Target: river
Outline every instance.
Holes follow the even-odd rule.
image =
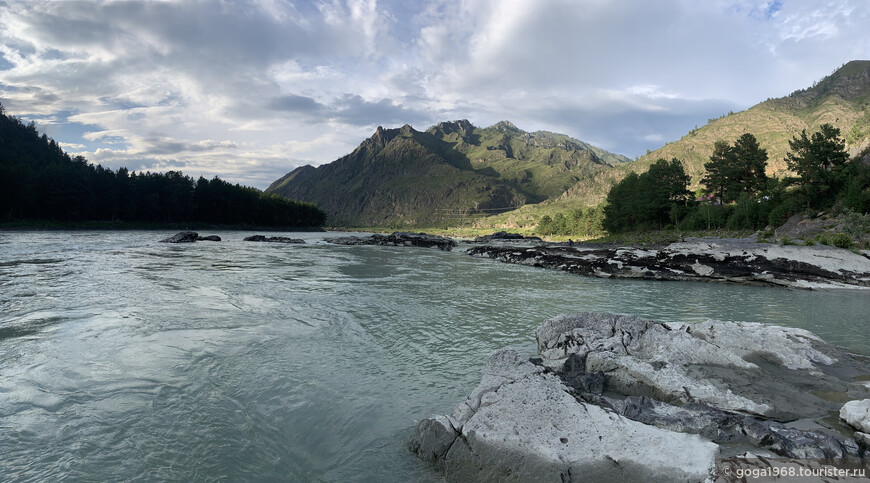
[[[692,322],[710,318],[761,322],[805,328],[848,350],[870,355],[870,294],[865,291],[805,291],[717,284],[597,279],[467,257],[462,247],[451,252],[413,248],[332,246],[321,241],[333,233],[290,234],[307,240],[305,246],[241,242],[247,232],[217,232],[225,241],[175,245],[156,242],[174,233],[149,231],[97,232],[0,232],[0,481],[131,480],[437,481],[440,477],[410,454],[404,446],[419,417],[450,412],[479,381],[481,368],[492,351],[509,346],[533,356],[535,328],[545,319],[565,312],[606,311],[638,315],[661,321]]]

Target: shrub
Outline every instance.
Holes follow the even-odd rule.
[[[851,238],[848,234],[842,233],[838,233],[833,235],[831,239],[831,244],[836,247],[843,248],[847,249],[853,247],[853,242]]]

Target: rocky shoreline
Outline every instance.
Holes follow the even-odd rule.
[[[552,244],[542,244],[531,247],[489,244],[470,248],[466,253],[472,256],[490,258],[503,262],[561,270],[577,274],[608,278],[629,278],[659,280],[704,281],[803,288],[870,288],[870,254],[825,246],[783,246],[757,242],[746,239],[695,239],[655,248],[611,247],[600,248],[585,246],[572,247]]]
[[[536,332],[539,357],[528,359],[509,349],[496,352],[485,365],[480,385],[450,414],[421,419],[409,442],[410,450],[445,474],[448,481],[713,481],[718,478],[717,467],[726,457],[749,461],[758,458],[783,457],[870,469],[870,438],[865,431],[870,427],[870,360],[840,351],[806,330],[751,323],[710,321],[699,324],[665,324],[630,316],[594,313],[559,316],[545,322]]]

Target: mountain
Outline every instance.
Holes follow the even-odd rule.
[[[840,129],[851,156],[870,146],[870,61],[851,61],[808,88],[796,91],[785,97],[766,100],[744,111],[728,114],[716,119],[710,119],[706,125],[692,130],[681,138],[643,156],[634,162],[614,165],[616,169],[600,171],[593,179],[577,183],[562,196],[536,205],[528,205],[516,211],[498,215],[477,224],[504,228],[534,226],[543,214],[551,215],[601,203],[612,186],[630,172],[644,173],[657,159],[680,159],[691,178],[690,190],[701,189],[700,180],[705,174],[704,164],[708,162],[715,142],[721,140],[732,143],[743,133],[752,133],[768,153],[768,175],[781,177],[789,173],[784,159],[789,149],[788,141],[805,129],[809,134],[817,130],[821,124],[828,123]]]
[[[389,226],[442,224],[459,217],[508,211],[529,203],[536,203],[562,195],[575,184],[591,180],[598,174],[631,160],[563,135],[543,131],[527,133],[505,120],[487,128],[477,128],[466,120],[440,123],[421,132],[407,125],[397,129],[377,128],[374,134],[351,153],[333,162],[318,167],[306,166],[298,168],[271,184],[266,192],[315,203],[328,214],[330,224],[341,226]]]
[[[847,140],[847,148],[854,155],[870,143],[870,61],[851,61],[809,88],[796,91],[788,96],[764,101],[744,111],[727,115],[691,131],[684,137],[644,156],[631,166],[632,171],[644,170],[659,158],[670,159],[674,157],[681,159],[696,186],[704,172],[703,164],[709,161],[715,141],[722,140],[732,143],[743,133],[752,133],[768,152],[768,175],[780,176],[786,173],[787,167],[784,159],[789,149],[788,141],[805,129],[810,133],[817,130],[821,124],[828,123],[840,129],[842,137]]]

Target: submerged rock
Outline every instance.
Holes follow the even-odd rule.
[[[245,237],[242,241],[257,242],[282,243],[293,244],[303,244],[306,242],[302,239],[295,239],[287,237],[267,237],[263,235],[252,235],[254,236]]]
[[[192,243],[196,241],[199,237],[198,233],[190,231],[185,232],[180,232],[168,238],[161,240],[162,243]]]
[[[601,277],[634,278],[661,280],[693,280],[737,283],[744,284],[785,286],[799,288],[838,287],[870,287],[870,257],[847,250],[824,246],[801,247],[760,244],[744,240],[717,240],[701,239],[671,244],[658,249],[618,248],[601,248],[550,246],[522,247],[486,245],[469,248],[467,253],[473,256],[493,258],[499,261],[562,270],[577,274]]]
[[[846,438],[824,422],[839,406],[829,394],[855,399],[870,398],[870,388],[852,379],[855,375],[868,373],[870,362],[838,350],[806,330],[751,323],[710,321],[697,324],[664,324],[632,316],[592,313],[559,316],[542,323],[536,333],[540,358],[524,359],[513,350],[498,351],[486,364],[481,382],[450,416],[434,416],[420,421],[408,445],[412,452],[445,472],[448,481],[494,481],[503,479],[553,481],[703,481],[715,478],[714,461],[722,447],[731,451],[749,446],[783,457],[832,461],[865,457],[864,431],[855,433],[856,439]],[[861,400],[844,405],[840,416],[863,431],[867,413]]]
[[[221,239],[220,237],[216,235],[208,235],[210,236],[198,237],[197,236],[197,241],[214,241],[218,242],[222,240]]]
[[[346,245],[369,245],[392,246],[411,246],[429,248],[437,248],[445,251],[449,251],[458,244],[450,238],[440,236],[422,233],[400,232],[395,232],[389,235],[374,234],[368,237],[353,236],[332,238],[325,239],[326,242],[335,244]]]

